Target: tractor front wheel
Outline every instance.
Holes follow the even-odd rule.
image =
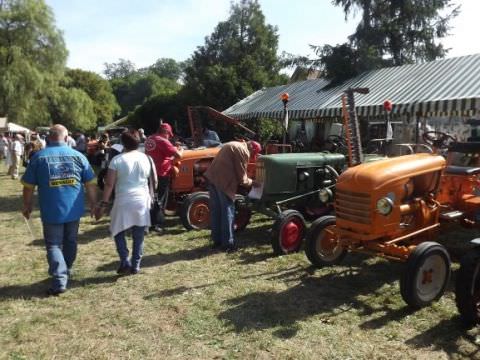
[[[435,242],[425,242],[418,245],[410,255],[407,261],[405,270],[400,281],[400,289],[402,297],[407,304],[414,308],[420,308],[428,305],[442,296],[448,283],[450,276],[451,260],[445,247]]]
[[[336,221],[335,216],[323,216],[313,222],[308,232],[305,247],[305,253],[312,265],[319,268],[325,266],[339,264],[343,260],[347,253],[347,250],[341,246],[339,239],[335,232]]]
[[[182,223],[187,230],[200,230],[209,228],[210,222],[209,197],[208,193],[202,192],[197,192],[188,195],[183,202],[180,213],[180,216]]]
[[[480,323],[480,248],[473,249],[462,258],[460,262],[460,268],[458,272],[455,291],[456,297],[456,305],[463,321],[468,325],[474,325]]]
[[[302,244],[305,235],[306,229],[305,221],[301,213],[295,210],[287,210],[282,212],[275,222],[272,229],[272,236],[271,241],[273,250],[276,255],[282,255],[294,252],[298,252]]]
[[[235,232],[239,232],[245,230],[249,223],[252,215],[252,211],[246,205],[242,204],[236,204],[235,209],[235,215],[234,230]]]

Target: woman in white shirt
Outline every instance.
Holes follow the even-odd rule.
[[[111,160],[106,178],[102,200],[97,209],[96,219],[100,218],[108,204],[113,189],[115,188],[115,198],[110,215],[111,219],[110,230],[115,241],[118,254],[120,258],[120,265],[116,273],[123,274],[135,274],[139,272],[141,259],[143,252],[144,230],[151,225],[150,216],[151,194],[149,188],[149,178],[155,170],[148,156],[138,151],[140,139],[137,130],[130,130],[121,134],[121,141],[124,147],[124,152]],[[127,230],[131,230],[133,241],[132,254],[131,259],[128,258],[129,252],[125,237]]]

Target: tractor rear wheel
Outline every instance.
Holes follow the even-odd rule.
[[[400,289],[402,297],[407,304],[414,308],[420,308],[428,305],[434,301],[438,300],[443,294],[450,278],[451,261],[448,253],[445,247],[435,242],[425,242],[418,245],[410,255],[407,261],[405,270],[400,281]]]
[[[271,241],[273,250],[276,255],[282,255],[294,252],[298,252],[302,244],[305,235],[306,229],[305,221],[301,213],[295,210],[284,210],[279,216],[274,223],[272,229],[272,236]]]
[[[313,222],[307,234],[307,237],[305,245],[305,253],[310,262],[316,267],[320,268],[320,267],[339,264],[343,260],[347,253],[347,250],[341,246],[339,239],[335,233],[336,220],[334,216],[323,216]]]
[[[187,196],[183,202],[180,212],[180,216],[182,223],[187,230],[200,230],[209,228],[210,222],[209,197],[208,193],[204,192],[195,192]]]
[[[463,321],[468,325],[474,325],[480,323],[480,248],[474,248],[462,258],[460,262],[460,268],[457,276],[455,293],[456,295],[456,305]]]

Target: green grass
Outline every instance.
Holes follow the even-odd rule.
[[[209,250],[209,232],[185,232],[175,217],[168,220],[168,234],[163,236],[147,235],[142,273],[136,276],[120,277],[116,276],[117,258],[113,242],[109,236],[107,219],[96,223],[87,217],[82,219],[79,238],[79,250],[74,276],[67,293],[57,298],[47,298],[44,294],[49,283],[38,210],[31,221],[34,237],[30,235],[20,213],[21,201],[21,184],[5,176],[6,169],[0,165],[0,358],[11,359],[84,359],[191,359],[315,359],[480,358],[480,333],[478,329],[463,329],[454,304],[453,279],[445,296],[433,306],[414,312],[405,306],[399,293],[398,281],[403,265],[356,254],[349,255],[342,266],[317,270],[311,268],[303,253],[273,258],[269,240],[270,219],[257,215],[248,229],[239,236],[240,251],[234,254],[213,253]],[[458,255],[465,251],[466,240],[477,235],[472,231],[453,229],[441,239],[453,247],[453,253]]]

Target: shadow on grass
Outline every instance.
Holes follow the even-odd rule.
[[[408,345],[415,348],[425,348],[445,351],[448,354],[460,355],[465,358],[476,359],[480,358],[480,349],[478,343],[478,328],[473,329],[473,335],[464,325],[457,314],[451,318],[442,320],[420,334],[413,337],[405,342]]]
[[[0,197],[0,212],[8,213],[11,212],[18,212],[19,215],[21,219],[21,216],[20,211],[21,211],[23,204],[21,195],[19,193],[19,196],[14,196]]]
[[[144,297],[145,300],[151,300],[156,298],[169,297],[180,295],[190,291],[203,289],[212,287],[226,283],[231,280],[222,280],[209,283],[203,284],[191,287],[181,286],[175,288],[167,289],[161,291],[157,293],[154,293]],[[239,280],[246,280],[254,278],[265,277],[269,277],[277,275],[281,272],[285,272],[285,270],[283,269],[277,271],[260,273],[244,276],[239,277]],[[290,272],[303,271],[303,269],[300,265],[296,265],[295,267],[288,270]]]
[[[182,261],[190,261],[197,260],[214,254],[218,251],[213,251],[209,245],[194,248],[181,250],[171,253],[159,253],[152,255],[147,255],[142,258],[142,267],[154,267],[161,266],[175,262]],[[242,248],[249,247],[258,247],[264,245],[264,240],[258,240],[262,239],[261,234],[265,232],[263,226],[245,230],[237,240],[240,248],[239,257],[243,263],[251,263],[255,261],[261,261],[273,256],[273,254],[254,254],[241,251]],[[114,271],[118,266],[118,261],[114,261],[97,267],[97,271]],[[190,239],[182,239],[188,241],[194,239],[195,235]]]
[[[108,226],[108,220],[104,220],[106,221],[101,221],[94,227],[88,230],[79,233],[77,240],[78,244],[87,244],[94,241],[110,237],[110,234]],[[42,246],[42,248],[45,244],[43,237],[32,241],[27,245],[32,246]]]
[[[376,308],[374,312],[385,312],[385,314],[375,318],[369,320],[361,324],[359,328],[366,329],[378,329],[383,327],[391,322],[399,321],[411,314],[415,313],[415,310],[406,305],[399,309],[392,310],[389,306],[384,306],[380,308]],[[445,292],[455,292],[456,271],[452,271],[452,274],[449,282],[446,287]]]
[[[180,261],[190,261],[199,259],[213,254],[214,253],[209,246],[205,246],[192,249],[181,250],[171,253],[160,253],[152,255],[147,255],[142,258],[141,267],[144,268],[161,266],[175,262]],[[97,271],[114,271],[118,266],[119,261],[114,261],[109,263],[102,265],[97,268]]]
[[[278,338],[286,338],[293,337],[297,332],[299,328],[298,322],[317,315],[323,315],[321,321],[327,323],[335,322],[335,317],[340,313],[347,312],[353,309],[359,310],[365,314],[370,314],[375,311],[371,306],[359,299],[359,295],[371,296],[385,284],[398,280],[400,271],[400,265],[386,262],[378,262],[372,265],[361,264],[357,267],[359,257],[351,257],[354,258],[345,264],[351,268],[341,271],[334,271],[320,277],[310,276],[314,269],[310,268],[301,270],[295,269],[289,272],[271,277],[270,280],[279,280],[294,284],[284,291],[280,292],[271,291],[251,293],[225,302],[230,308],[218,315],[220,320],[226,321],[232,325],[235,332],[254,330],[261,330],[279,327],[274,333]]]
[[[14,285],[2,287],[0,289],[0,302],[9,300],[24,299],[43,298],[47,297],[46,291],[51,283],[51,279],[48,278],[35,283],[27,285]],[[120,275],[116,275],[114,276],[101,276],[82,279],[71,279],[68,284],[68,289],[83,287],[93,285],[112,283],[116,282]]]
[[[276,256],[270,248],[269,252],[257,252],[243,251],[238,254],[238,259],[240,263],[245,265],[252,264],[260,262],[276,257]]]

